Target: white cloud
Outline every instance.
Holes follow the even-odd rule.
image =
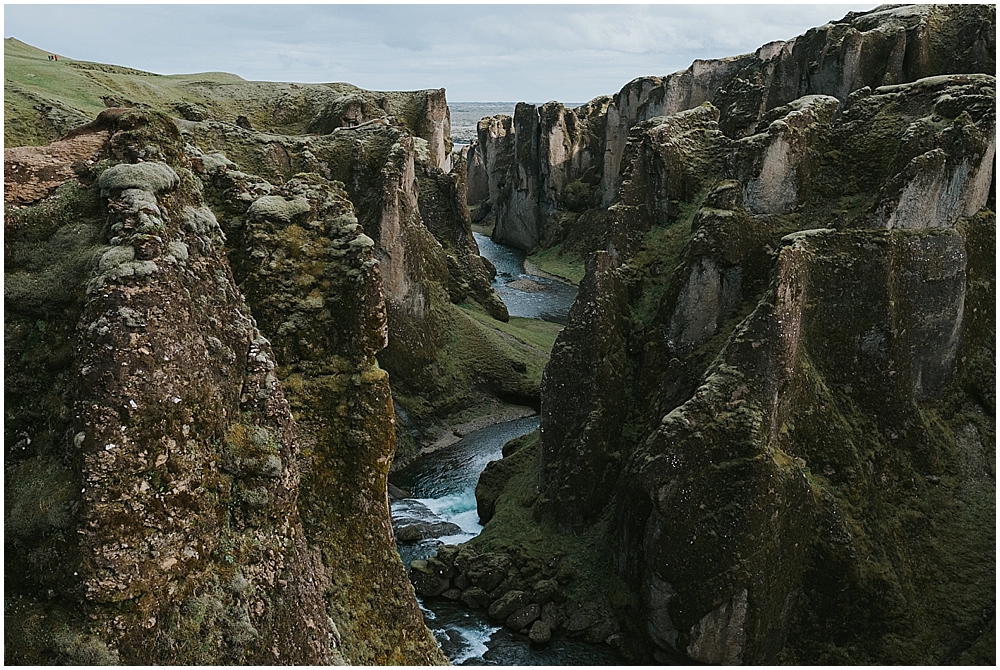
[[[561,100],[577,102],[615,92],[636,76],[667,74],[687,67],[694,58],[715,58],[749,52],[768,41],[791,38],[809,28],[841,17],[851,9],[871,8],[875,5],[376,5],[5,5],[5,34],[69,57],[118,64],[164,73],[228,70],[247,79],[314,82],[348,81],[359,86],[383,90],[446,87],[452,100]]]

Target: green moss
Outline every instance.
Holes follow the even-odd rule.
[[[53,459],[41,457],[26,461],[8,471],[5,483],[4,528],[8,538],[28,539],[34,537],[43,537],[69,530],[79,498],[78,490],[79,477]]]
[[[534,506],[538,498],[538,430],[518,440],[519,446],[510,445],[504,449],[509,455],[503,459],[506,482],[496,496],[493,515],[479,536],[470,541],[469,545],[481,553],[494,552],[520,556],[526,564],[558,564],[557,578],[565,595],[581,603],[598,601],[607,606],[628,622],[638,615],[639,600],[615,573],[611,561],[610,530],[613,505],[609,505],[600,519],[581,533],[570,535],[561,534],[551,522],[534,520]]]
[[[120,658],[117,650],[110,649],[96,636],[79,628],[77,623],[85,617],[62,601],[45,601],[21,595],[13,595],[8,591],[4,600],[4,624],[5,660],[6,664],[47,665],[55,663],[79,666],[120,665]]]
[[[639,299],[632,307],[632,316],[638,323],[649,324],[655,315],[675,269],[682,259],[684,250],[691,236],[690,221],[697,208],[693,206],[686,219],[666,227],[654,226],[646,235],[641,248],[630,262],[628,266],[636,268],[643,278],[643,290]]]
[[[156,162],[146,162],[135,164],[118,164],[102,172],[99,178],[98,182],[102,195],[106,196],[115,191],[133,188],[155,193],[172,190],[178,186],[180,179],[175,171],[164,163]]]
[[[96,187],[85,185],[76,180],[69,180],[61,185],[45,199],[29,207],[9,208],[5,213],[6,224],[5,234],[9,253],[14,239],[36,242],[49,238],[59,228],[68,224],[85,222],[97,224],[101,223],[105,215],[102,206],[99,191]]]

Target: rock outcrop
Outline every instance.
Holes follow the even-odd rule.
[[[100,147],[44,200],[6,210],[5,339],[8,356],[5,541],[8,597],[6,661],[35,663],[168,662],[195,664],[377,662],[443,662],[443,658],[423,623],[389,529],[386,478],[394,449],[388,380],[373,358],[385,345],[384,302],[372,240],[364,235],[342,188],[318,175],[302,175],[279,188],[233,171],[228,211],[239,219],[227,235],[203,198],[204,158],[186,148],[177,127],[161,114],[109,109],[91,128]],[[56,151],[39,149],[46,162],[20,161],[46,175]]]
[[[604,225],[590,229],[592,249],[579,296],[544,374],[537,466],[516,451],[483,472],[481,512],[489,520],[473,547],[500,546],[499,533],[509,533],[505,553],[542,556],[556,548],[577,547],[579,570],[598,583],[602,561],[612,575],[593,597],[625,603],[616,607],[626,651],[638,659],[674,662],[676,653],[707,663],[906,663],[991,662],[994,562],[995,326],[995,85],[992,53],[973,58],[992,37],[993,8],[920,7],[879,10],[818,29],[790,45],[768,45],[755,55],[787,70],[811,42],[837,44],[860,57],[792,90],[762,78],[760,100],[718,98],[754,60],[746,57],[692,67],[684,99],[701,105],[631,120]],[[907,57],[878,71],[863,62],[888,33]],[[627,106],[651,110],[653,98],[670,101],[662,81],[640,80]],[[567,536],[557,541],[538,540],[555,531]],[[930,48],[941,57],[917,59]],[[938,607],[954,597],[962,606]]]
[[[410,430],[432,430],[436,421],[493,397],[538,406],[539,364],[533,380],[511,372],[526,356],[485,330],[456,305],[475,301],[492,318],[507,321],[507,309],[491,286],[493,271],[479,255],[465,202],[465,176],[436,168],[427,142],[390,123],[378,120],[323,136],[287,136],[250,132],[216,121],[182,124],[185,138],[204,150],[203,170],[225,172],[231,159],[269,182],[280,183],[299,173],[314,173],[343,183],[361,224],[374,243],[373,251],[379,262],[387,312],[388,346],[379,355],[380,364],[392,375],[394,397],[416,427],[400,431],[399,466],[419,448]],[[221,182],[208,195],[221,203],[221,194],[228,186]]]
[[[642,77],[631,82],[612,98],[599,98],[576,110],[565,110],[557,103],[548,103],[533,113],[526,105],[513,117],[495,117],[489,121],[489,129],[505,128],[504,133],[482,133],[472,151],[485,157],[469,170],[485,170],[489,186],[487,203],[496,216],[494,239],[529,251],[539,244],[547,248],[572,236],[588,235],[587,252],[599,247],[604,231],[565,231],[565,215],[580,198],[607,207],[615,203],[628,161],[623,160],[630,131],[637,123],[711,103],[720,111],[719,131],[735,140],[763,131],[780,108],[808,96],[829,96],[844,104],[855,91],[905,83],[937,75],[964,73],[995,74],[995,7],[989,6],[920,5],[884,7],[866,13],[853,13],[789,41],[769,43],[753,53],[724,59],[695,61],[687,70],[662,77]],[[783,148],[779,144],[769,160],[777,161]]]

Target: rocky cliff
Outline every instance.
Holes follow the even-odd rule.
[[[204,155],[185,144],[175,124],[158,113],[113,108],[54,146],[8,152],[5,227],[6,471],[5,508],[6,658],[7,662],[258,664],[399,663],[444,661],[423,623],[389,528],[386,478],[394,451],[393,410],[386,377],[374,358],[386,345],[385,304],[373,240],[363,233],[344,188],[320,175],[303,174],[278,186],[236,171],[207,174]],[[214,179],[228,179],[222,210],[229,214],[224,230],[204,197]]]
[[[472,235],[466,202],[464,173],[450,170],[449,114],[443,90],[404,92],[370,92],[345,84],[304,85],[246,81],[219,73],[165,77],[123,68],[67,60],[56,68],[28,46],[9,39],[5,44],[11,120],[7,127],[11,139],[47,137],[56,129],[29,105],[40,96],[64,107],[69,99],[81,105],[59,129],[79,124],[94,100],[99,109],[110,101],[135,108],[160,110],[174,118],[187,142],[205,152],[209,172],[219,169],[244,171],[277,186],[300,173],[312,173],[344,183],[362,225],[375,242],[375,254],[380,263],[390,331],[388,348],[379,354],[382,364],[393,376],[396,405],[400,419],[398,462],[403,462],[471,408],[481,413],[506,400],[538,406],[540,372],[548,356],[521,340],[511,341],[478,317],[483,313],[506,323],[507,309],[490,285],[495,270],[482,260]],[[221,201],[209,178],[207,196],[220,217],[229,216],[213,204]],[[34,85],[43,73],[51,88]],[[36,98],[21,98],[22,88]]]
[[[592,230],[593,225],[579,225],[572,213],[599,204],[606,208],[616,201],[626,163],[622,163],[631,127],[641,122],[711,102],[720,112],[719,130],[734,140],[763,130],[772,119],[765,117],[773,110],[809,95],[829,95],[844,103],[853,91],[912,81],[934,75],[958,73],[995,74],[995,8],[991,6],[919,5],[886,7],[863,13],[853,13],[789,41],[769,43],[751,54],[716,60],[696,61],[687,70],[662,77],[643,77],[630,82],[611,98],[602,97],[572,111],[553,101],[537,108],[531,105],[520,105],[513,118],[494,118],[486,124],[473,151],[482,155],[481,163],[469,162],[470,182],[486,179],[490,190],[474,192],[470,204],[488,203],[497,216],[493,239],[529,250],[587,236],[586,252],[599,247],[605,230]]]
[[[465,181],[461,174],[436,168],[428,143],[387,122],[378,119],[368,124],[340,129],[326,136],[279,135],[250,131],[218,121],[180,122],[184,137],[205,151],[204,169],[222,176],[238,169],[231,162],[278,184],[301,172],[312,172],[343,183],[362,226],[374,243],[373,251],[379,262],[387,314],[388,344],[378,358],[392,378],[394,400],[408,424],[400,433],[405,458],[431,436],[436,422],[496,399],[537,406],[543,357],[521,345],[508,343],[473,319],[460,305],[476,304],[475,309],[503,322],[509,319],[505,306],[491,286],[494,269],[479,256],[465,202]],[[229,183],[215,178],[209,180],[208,196],[222,206]],[[244,190],[255,192],[250,184]]]
[[[444,660],[425,627],[394,545],[386,495],[386,473],[438,438],[442,424],[490,412],[507,401],[538,406],[541,372],[549,352],[489,324],[508,321],[507,309],[490,286],[495,270],[480,257],[470,229],[464,173],[451,172],[449,125],[444,90],[377,94],[341,84],[309,86],[247,82],[222,74],[164,77],[120,67],[61,60],[46,90],[32,88],[44,54],[8,39],[9,137],[38,143],[69,128],[61,140],[5,150],[7,356],[20,362],[8,378],[7,546],[9,658],[25,662],[143,661],[205,663],[436,663]],[[85,124],[86,112],[64,101],[89,103],[99,93],[98,105],[121,104]],[[24,105],[43,98],[52,114],[34,114]],[[34,520],[35,505],[51,511],[51,523]],[[32,402],[38,391],[51,399],[43,407]]]
[[[514,558],[573,562],[577,577],[568,587],[619,622],[621,634],[593,619],[588,631],[642,659],[673,661],[676,653],[708,663],[993,663],[995,599],[995,86],[992,50],[976,62],[977,44],[992,38],[992,8],[927,8],[882,10],[809,32],[810,37],[863,35],[861,55],[878,35],[892,34],[904,55],[916,34],[916,53],[949,53],[954,60],[924,59],[939,65],[992,74],[942,74],[879,87],[839,66],[826,78],[851,90],[798,89],[765,105],[746,126],[735,125],[732,109],[757,106],[755,94],[647,118],[630,127],[615,191],[579,294],[544,375],[537,462],[512,453],[483,474],[481,515],[491,519],[475,545]],[[765,47],[760,54],[795,53],[803,38],[790,47]]]

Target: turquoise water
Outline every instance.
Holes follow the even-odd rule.
[[[444,520],[459,525],[462,533],[398,546],[404,564],[435,555],[441,543],[460,544],[473,538],[481,531],[474,492],[480,475],[489,462],[500,459],[505,443],[539,428],[539,416],[534,416],[492,426],[470,433],[453,445],[421,457],[390,477],[393,484],[410,492],[412,498],[392,503],[396,518],[424,513],[426,521]],[[428,627],[434,634],[447,658],[455,665],[622,665],[626,660],[609,647],[591,645],[579,640],[557,638],[543,646],[532,645],[528,638],[495,625],[485,613],[469,609],[465,605],[440,598],[418,598]],[[496,266],[499,273],[493,284],[512,316],[542,319],[565,325],[569,308],[576,296],[575,286],[525,274],[523,252],[493,242],[487,237],[475,234],[480,253]],[[519,290],[506,285],[517,280],[529,280],[539,285],[542,290],[531,292]]]
[[[564,325],[567,323],[569,309],[575,299],[577,292],[576,287],[566,283],[532,275],[526,274],[524,266],[525,255],[523,251],[495,243],[490,238],[478,233],[473,233],[481,254],[493,263],[498,273],[492,284],[506,305],[511,316],[539,319]],[[531,292],[513,288],[508,284],[518,280],[528,280],[538,285],[540,290]]]
[[[539,418],[535,416],[495,425],[471,433],[455,444],[417,459],[391,477],[394,484],[410,491],[414,498],[431,510],[435,516],[459,525],[466,532],[461,535],[429,540],[413,545],[400,545],[399,550],[404,563],[434,555],[441,543],[458,544],[470,539],[480,532],[474,492],[480,473],[490,461],[502,458],[502,446],[510,440],[535,430],[539,424]],[[418,598],[428,627],[435,636],[447,658],[455,665],[620,665],[627,662],[611,648],[558,637],[545,646],[532,645],[526,636],[508,631],[497,625],[483,612],[469,609],[465,605],[440,598]],[[393,508],[402,509],[406,501],[393,503]]]
[[[509,441],[535,430],[539,424],[539,417],[534,416],[494,425],[470,433],[454,444],[420,458],[391,476],[392,483],[409,491],[414,499],[426,506],[436,517],[457,524],[464,532],[460,535],[427,540],[413,545],[400,545],[399,550],[404,563],[434,555],[440,543],[459,544],[475,537],[482,529],[479,520],[475,495],[475,489],[480,474],[489,462],[502,458],[502,447]],[[393,510],[401,510],[406,501],[399,501],[392,504]]]

